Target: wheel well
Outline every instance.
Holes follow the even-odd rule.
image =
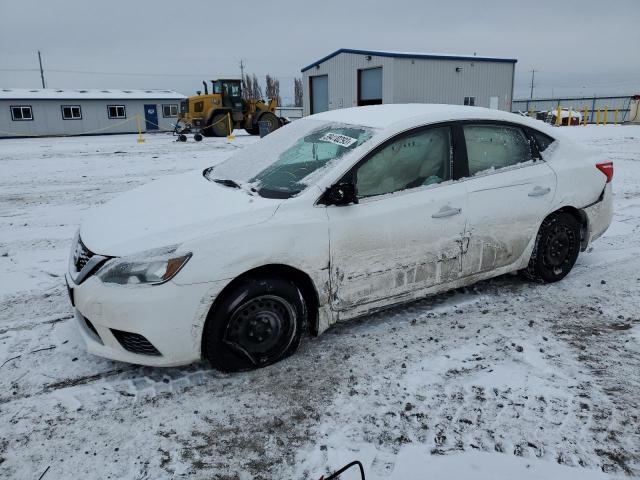
[[[558,212],[566,213],[571,215],[580,223],[581,227],[581,251],[584,251],[586,249],[588,241],[588,220],[586,215],[583,211],[572,206],[565,206],[552,213],[560,213]]]
[[[313,335],[317,335],[318,329],[318,316],[319,298],[314,284],[310,277],[305,272],[290,266],[282,264],[269,264],[249,270],[240,275],[227,284],[216,298],[210,310],[211,312],[215,309],[226,295],[240,284],[244,280],[248,278],[262,278],[275,276],[288,279],[294,283],[299,289],[303,297],[308,313],[308,331]]]

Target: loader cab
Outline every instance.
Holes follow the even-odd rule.
[[[212,93],[222,95],[222,106],[236,110],[243,110],[242,97],[242,89],[240,80],[214,80],[212,83]]]

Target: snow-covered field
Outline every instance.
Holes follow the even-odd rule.
[[[316,478],[354,459],[362,460],[369,479],[594,479],[640,475],[640,126],[594,127],[562,129],[565,133],[604,150],[604,157],[615,161],[615,220],[607,234],[581,255],[573,272],[559,284],[538,286],[510,275],[333,327],[319,338],[307,338],[296,355],[279,364],[256,372],[228,375],[211,370],[203,363],[181,368],[153,369],[109,361],[86,354],[73,324],[63,278],[72,234],[89,208],[131,188],[161,176],[213,165],[256,138],[238,135],[235,140],[207,139],[201,143],[177,144],[167,135],[148,136],[145,144],[137,144],[134,135],[72,138],[0,140],[0,478],[37,479],[46,470],[45,479],[154,479],[158,478],[291,479]]]

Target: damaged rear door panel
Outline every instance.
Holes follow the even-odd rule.
[[[556,174],[545,161],[535,158],[530,148],[529,140],[522,129],[506,124],[493,124],[484,125],[472,124],[464,126],[470,175],[461,182],[467,187],[469,205],[463,245],[464,254],[462,267],[464,276],[490,271],[513,264],[520,260],[527,247],[534,239],[541,221],[547,215],[552,204],[556,189]]]

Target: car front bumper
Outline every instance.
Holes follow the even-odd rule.
[[[224,286],[224,282],[216,282],[185,285],[177,285],[171,281],[158,286],[133,286],[106,284],[94,277],[89,278],[77,286],[67,274],[66,278],[77,324],[89,352],[93,354],[115,360],[150,366],[177,366],[191,363],[201,358],[201,337],[207,314],[216,296]],[[141,338],[147,341],[153,347],[148,347]]]

